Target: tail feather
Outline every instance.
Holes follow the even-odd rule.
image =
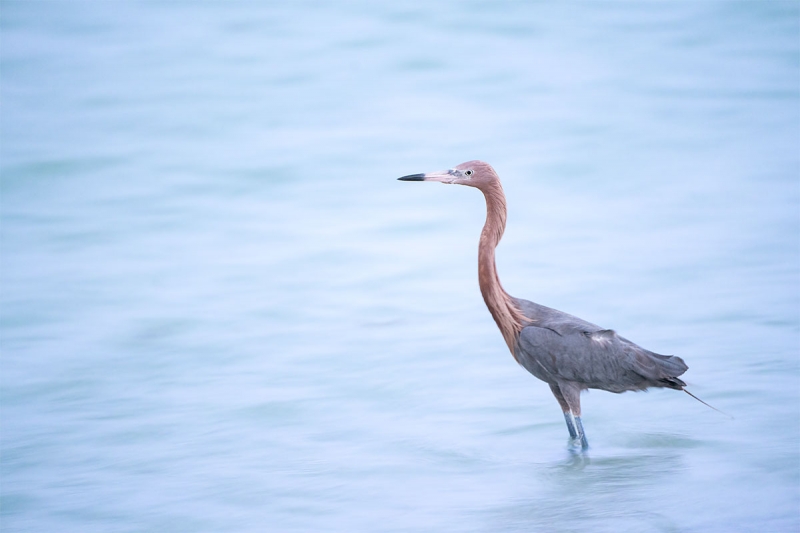
[[[658,362],[661,369],[667,376],[657,380],[659,384],[664,387],[683,391],[696,400],[710,408],[720,413],[733,419],[734,417],[712,406],[685,389],[687,384],[682,380],[677,377],[683,374],[689,368],[680,357],[674,356],[668,356],[657,354],[651,352]]]
[[[687,371],[688,367],[680,357],[676,356],[669,356],[657,354],[651,352],[658,362],[660,366],[667,376],[673,378],[681,375]]]
[[[680,379],[676,377],[669,377],[667,378],[663,378],[659,380],[659,384],[664,387],[673,389],[678,390],[684,390],[686,383]]]

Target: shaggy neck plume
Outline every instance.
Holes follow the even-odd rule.
[[[502,187],[498,180],[480,189],[485,195],[487,207],[487,218],[480,237],[479,246],[479,285],[484,300],[490,312],[498,326],[512,354],[516,359],[515,348],[519,334],[526,319],[519,309],[514,305],[511,298],[503,289],[498,276],[495,261],[495,249],[503,235],[506,223],[506,202]]]

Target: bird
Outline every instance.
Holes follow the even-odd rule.
[[[425,181],[464,185],[476,188],[484,194],[486,202],[486,220],[480,235],[478,251],[478,277],[481,294],[515,361],[538,379],[547,383],[563,412],[572,445],[587,450],[588,442],[582,423],[580,397],[582,390],[597,389],[616,393],[645,390],[649,388],[665,388],[683,391],[707,405],[685,389],[686,383],[678,378],[689,369],[681,357],[654,353],[617,334],[614,330],[604,328],[561,311],[523,299],[510,296],[501,285],[495,261],[495,250],[505,231],[507,215],[506,198],[498,175],[489,163],[473,159],[447,170],[401,176],[400,181]]]

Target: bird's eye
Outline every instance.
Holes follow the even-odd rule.
[[[471,176],[473,174],[473,170],[467,170],[464,173],[467,177]]]

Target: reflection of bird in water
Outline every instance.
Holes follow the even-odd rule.
[[[398,179],[405,181],[433,181],[471,186],[482,191],[486,199],[487,217],[480,237],[478,258],[480,291],[515,360],[536,377],[548,383],[564,414],[571,438],[585,448],[589,446],[581,422],[580,392],[592,388],[618,393],[655,387],[683,390],[686,385],[679,377],[689,368],[681,358],[653,353],[620,336],[613,330],[605,329],[568,314],[525,300],[512,297],[505,292],[499,280],[495,262],[495,250],[504,232],[507,212],[505,196],[498,176],[489,164],[479,161],[469,161],[449,170],[404,176]]]

